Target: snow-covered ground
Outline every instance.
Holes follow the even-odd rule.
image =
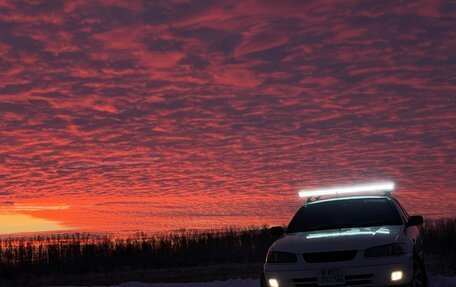
[[[259,287],[259,280],[255,279],[231,279],[233,280],[221,281],[206,282],[198,283],[159,283],[155,284],[136,282],[128,282],[117,285],[110,286],[112,287]],[[447,277],[439,275],[429,275],[429,287],[456,287],[456,276],[451,277]]]
[[[167,283],[149,284],[137,282],[129,282],[118,285],[115,287],[185,287],[243,287],[259,287],[259,280],[255,279],[231,279],[233,280],[223,281],[204,282],[200,283]]]
[[[447,277],[439,275],[429,275],[429,280],[428,278],[429,283],[429,287],[456,287],[456,276],[451,277]]]
[[[259,279],[230,279],[232,280],[222,281],[203,282],[195,283],[155,283],[129,282],[123,283],[118,285],[104,286],[91,286],[94,287],[259,287]],[[67,287],[79,287],[77,286],[64,286]]]

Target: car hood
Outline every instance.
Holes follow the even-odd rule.
[[[396,241],[402,230],[403,226],[382,226],[380,227],[373,227],[351,228],[336,229],[286,234],[272,245],[270,250],[286,252],[291,252],[297,254],[313,252],[326,252],[344,250],[362,250],[370,247],[393,243]]]

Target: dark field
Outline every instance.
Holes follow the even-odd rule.
[[[125,240],[106,235],[82,234],[65,234],[27,238],[5,238],[0,241],[0,286],[7,286],[53,284],[113,284],[128,280],[153,281],[184,281],[224,279],[232,277],[257,277],[268,248],[274,240],[267,228],[252,227],[248,229],[233,228],[225,230],[187,231],[158,235],[152,237],[145,234],[138,234]],[[456,218],[427,221],[422,229],[426,251],[427,269],[434,273],[452,275],[456,274]]]

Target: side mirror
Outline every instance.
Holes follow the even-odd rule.
[[[273,226],[275,227],[271,227],[270,230],[271,235],[275,237],[279,237],[283,235],[285,232],[284,228],[281,226]]]
[[[422,225],[424,221],[422,216],[420,215],[416,215],[414,216],[410,216],[407,223],[407,227],[417,226]]]

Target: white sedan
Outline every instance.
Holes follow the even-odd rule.
[[[346,196],[321,200],[310,201],[301,207],[288,226],[286,231],[281,227],[272,227],[271,232],[277,236],[281,236],[269,249],[261,282],[261,286],[278,287],[347,286],[426,286],[427,281],[423,261],[423,245],[417,226],[423,223],[422,216],[409,216],[405,210],[389,192],[381,195]]]

